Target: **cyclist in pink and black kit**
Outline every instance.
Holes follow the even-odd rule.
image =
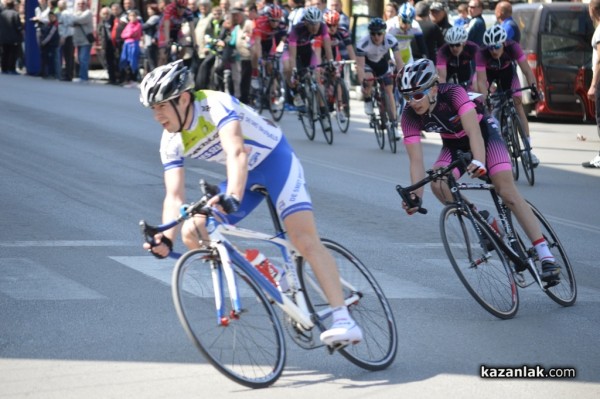
[[[445,44],[439,48],[436,58],[436,66],[440,83],[445,83],[447,82],[460,84],[469,91],[477,91],[473,84],[475,73],[475,58],[479,48],[477,44],[468,40],[468,33],[462,26],[455,26],[447,30],[445,37]]]
[[[487,114],[482,104],[471,101],[465,89],[460,85],[448,83],[439,83],[435,67],[432,61],[427,59],[420,59],[404,67],[397,84],[407,103],[401,118],[401,124],[404,135],[404,141],[410,161],[410,176],[413,184],[425,177],[425,171],[421,141],[421,131],[436,132],[441,135],[443,145],[439,156],[432,168],[444,168],[456,159],[458,151],[471,152],[474,160],[466,167],[458,168],[453,173],[458,178],[467,171],[472,177],[478,177],[488,174],[499,195],[515,216],[532,242],[542,263],[542,281],[555,282],[559,279],[560,268],[551,252],[542,234],[538,223],[530,207],[517,190],[513,178],[510,158],[493,117]],[[452,199],[447,184],[441,180],[431,183],[432,191],[443,204]],[[413,197],[423,198],[424,187],[412,193]],[[409,208],[403,203],[404,208],[409,215],[415,213],[419,208]]]
[[[519,44],[511,40],[507,40],[507,33],[501,25],[494,25],[485,31],[484,38],[484,46],[477,52],[476,61],[477,85],[479,91],[484,95],[488,94],[489,87],[495,82],[499,90],[517,89],[521,87],[514,63],[518,65],[525,76],[529,86],[532,86],[531,97],[536,102],[539,98],[539,94],[535,85],[536,79]],[[520,119],[523,124],[527,138],[531,144],[529,125],[521,100],[521,92],[513,93],[513,100]],[[540,162],[534,154],[530,153],[533,167],[537,167]]]

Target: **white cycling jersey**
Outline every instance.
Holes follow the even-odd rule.
[[[366,36],[359,40],[356,47],[356,55],[359,56],[365,57],[367,61],[374,63],[378,63],[384,59],[384,57],[389,56],[390,50],[394,52],[398,50],[398,40],[392,35],[386,33],[382,45],[375,45],[372,41],[369,34]]]
[[[282,139],[283,134],[279,127],[269,120],[262,117],[234,97],[222,92],[203,90],[196,92],[193,110],[193,122],[190,128],[179,133],[171,133],[164,130],[162,136],[160,149],[161,159],[165,170],[183,166],[183,158],[188,157],[225,164],[226,158],[222,148],[218,132],[224,125],[234,120],[238,120],[240,122],[246,148],[250,150],[248,166],[251,171],[264,160]]]
[[[407,31],[403,30],[400,25],[400,19],[397,17],[386,21],[386,32],[394,36],[398,41],[398,48],[404,63],[413,62],[413,58],[411,46],[411,40],[416,36],[424,35],[416,20]]]

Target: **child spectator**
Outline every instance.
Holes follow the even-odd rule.
[[[53,11],[48,12],[48,23],[41,26],[40,35],[41,52],[45,62],[44,63],[47,70],[42,70],[41,73],[42,77],[61,79],[60,55],[59,50],[60,42],[60,38],[58,30],[59,25],[57,17]]]
[[[120,36],[124,41],[123,48],[121,53],[119,66],[121,72],[124,77],[124,81],[123,85],[126,87],[133,87],[132,80],[137,79],[139,57],[140,53],[140,42],[142,35],[142,25],[138,18],[137,10],[131,10],[127,12],[128,22]]]
[[[468,25],[470,19],[468,13],[468,8],[467,4],[463,3],[460,3],[457,8],[458,15],[455,19],[454,22],[454,26],[462,27],[466,28]]]

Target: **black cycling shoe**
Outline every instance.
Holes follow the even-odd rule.
[[[560,274],[560,266],[553,261],[545,260],[542,263],[542,272],[541,276],[542,281],[549,283],[551,282],[555,282],[560,280],[559,276]]]

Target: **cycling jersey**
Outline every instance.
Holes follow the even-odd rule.
[[[505,90],[511,88],[515,89],[520,87],[519,80],[514,67],[513,62],[520,62],[526,59],[526,57],[518,43],[508,39],[504,44],[504,49],[502,54],[499,59],[494,59],[487,47],[480,48],[476,56],[476,71],[486,70],[488,85],[495,81],[498,83],[498,87]],[[521,95],[520,91],[514,95]]]
[[[263,16],[256,19],[254,23],[255,24],[252,35],[252,41],[260,40],[262,49],[262,55],[264,59],[269,55],[275,52],[275,49],[280,42],[287,34],[287,28],[284,22],[282,20],[274,29],[271,25],[267,16]]]
[[[327,27],[325,23],[321,22],[318,30],[315,35],[311,34],[306,25],[302,22],[294,26],[291,31],[288,38],[288,45],[296,47],[296,59],[298,68],[307,67],[307,66],[317,64],[314,58],[314,54],[321,51],[324,39],[330,39]]]
[[[486,149],[486,167],[490,176],[501,171],[512,169],[509,156],[504,143],[498,132],[498,126],[494,119],[485,113],[483,106],[470,100],[466,91],[461,85],[445,83],[438,86],[437,102],[432,112],[419,115],[407,104],[402,114],[401,123],[405,144],[421,142],[421,131],[434,132],[440,133],[443,144],[440,155],[435,163],[435,167],[444,166],[450,164],[456,156],[457,150],[470,151],[469,139],[462,125],[460,117],[469,111],[475,108]],[[461,169],[457,177],[464,173],[465,169]],[[428,101],[426,97],[423,101]]]
[[[386,21],[387,28],[386,29],[387,33],[393,35],[398,41],[398,49],[400,52],[402,59],[405,64],[413,61],[413,56],[411,46],[412,39],[423,38],[423,33],[417,22],[416,27],[414,24],[407,30],[403,30],[400,25],[400,19],[397,17]]]
[[[310,198],[305,187],[302,167],[279,127],[269,120],[264,118],[232,96],[222,92],[202,90],[195,93],[195,100],[193,110],[193,122],[189,129],[185,129],[178,133],[163,131],[160,148],[161,159],[165,170],[182,167],[184,157],[199,159],[226,164],[226,159],[218,132],[228,123],[239,120],[244,138],[245,149],[249,151],[248,158],[249,173],[245,193],[239,211],[227,217],[231,223],[236,223],[257,206],[264,197],[249,190],[252,185],[259,184],[266,186],[277,206],[278,212],[282,218],[297,211],[312,209]],[[221,182],[221,191],[225,192],[227,182]]]
[[[457,57],[453,55],[450,47],[448,44],[444,44],[438,51],[436,59],[436,67],[446,69],[446,80],[449,81],[455,76],[457,80],[455,83],[469,82],[467,90],[470,90],[474,72],[473,70],[473,66],[479,47],[475,42],[466,41],[461,52]]]
[[[370,68],[376,77],[384,76],[390,69],[389,64],[391,59],[390,50],[394,52],[398,51],[398,41],[392,34],[386,34],[381,45],[375,45],[371,40],[370,35],[368,35],[359,40],[356,47],[356,55],[360,57],[364,57],[366,66]]]
[[[287,19],[287,29],[288,33],[291,32],[292,28],[296,25],[302,22],[303,16],[304,16],[305,8],[303,7],[299,7],[294,9],[288,14]]]
[[[346,47],[352,45],[352,40],[351,36],[349,32],[338,25],[338,29],[331,37],[331,44],[333,56],[333,60],[339,61],[343,59],[343,54],[347,52]]]

